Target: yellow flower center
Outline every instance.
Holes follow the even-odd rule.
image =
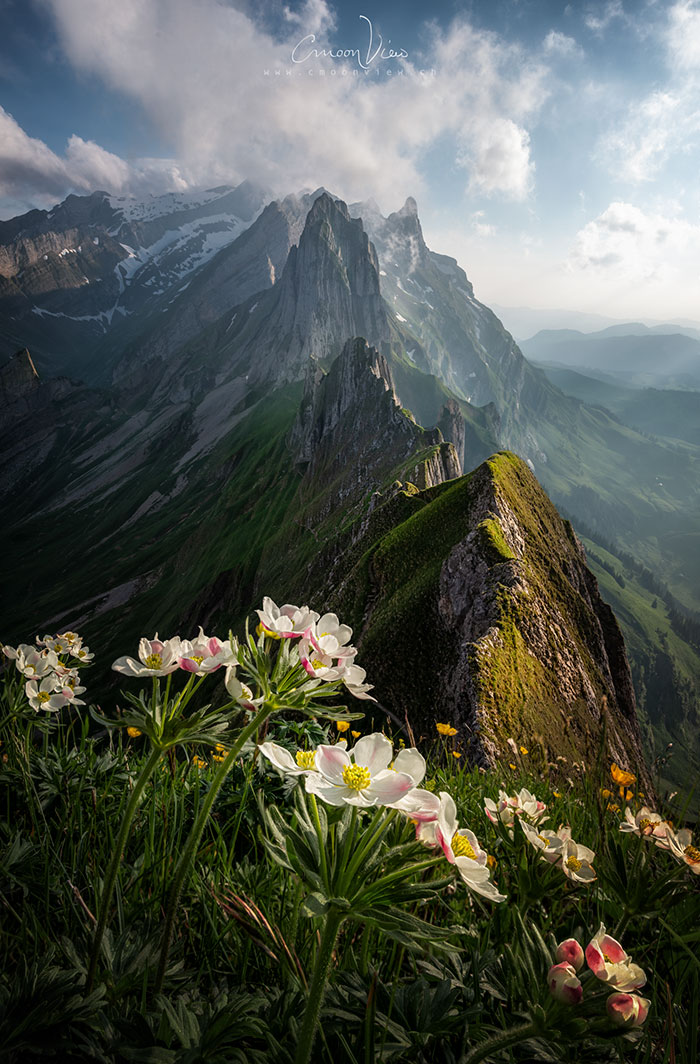
[[[162,668],[162,656],[158,653],[153,653],[148,655],[144,662],[147,668],[154,670]]]
[[[700,862],[700,849],[691,845],[690,845],[684,849],[684,854],[691,862],[695,863]]]
[[[641,831],[645,831],[652,827],[652,823],[650,819],[646,818],[642,818],[639,823],[639,827]]]
[[[296,763],[301,769],[308,770],[314,769],[315,765],[315,751],[298,750],[296,754]]]
[[[582,862],[577,858],[572,856],[567,859],[566,863],[568,868],[574,871],[578,871],[582,866]]]
[[[343,781],[347,787],[359,791],[369,786],[371,779],[371,774],[369,768],[361,765],[356,765],[347,765],[343,770],[342,775]]]
[[[37,700],[42,704],[43,704],[49,701],[51,696],[49,692],[43,691],[39,691],[37,694]]]
[[[477,856],[473,848],[466,837],[456,832],[451,840],[451,844],[453,852],[456,857],[466,856],[472,860],[476,860]]]
[[[190,659],[199,665],[203,662],[205,656],[201,655],[192,655]]]
[[[324,667],[323,662],[317,658],[311,659],[312,668],[316,671]]]
[[[547,848],[550,844],[550,840],[542,835],[537,835],[538,839],[542,842],[544,847]]]

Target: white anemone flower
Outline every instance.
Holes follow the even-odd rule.
[[[177,636],[162,642],[157,633],[152,640],[141,639],[139,645],[139,661],[127,656],[116,659],[111,668],[128,676],[139,677],[156,677],[168,675],[179,668],[178,657],[180,653],[181,640]]]
[[[61,691],[57,689],[55,675],[45,677],[38,685],[36,680],[30,680],[25,685],[25,693],[31,707],[36,710],[56,711],[62,708],[68,701]]]
[[[258,749],[276,768],[286,776],[295,777],[318,772],[316,761],[316,750],[308,750],[298,749],[294,755],[285,747],[270,741],[267,741],[259,745]],[[345,749],[347,744],[345,740],[341,740],[335,745]]]
[[[427,844],[441,847],[448,861],[455,866],[466,886],[471,890],[497,903],[506,899],[491,881],[487,854],[481,847],[474,833],[470,829],[459,828],[454,799],[446,792],[441,792],[437,820],[420,822],[417,831],[418,839]]]
[[[306,606],[298,607],[287,603],[280,608],[267,595],[263,600],[263,609],[256,611],[259,617],[261,626],[267,634],[275,638],[296,638],[304,635],[315,622],[319,620],[319,615]]]
[[[657,813],[644,806],[635,815],[627,805],[624,815],[624,820],[620,823],[619,830],[624,833],[633,833],[639,836],[652,837],[658,848],[669,849],[668,837],[670,833],[670,825]]]
[[[373,685],[365,683],[366,671],[358,665],[350,664],[343,667],[342,681],[350,693],[356,698],[366,700],[377,701],[369,692],[373,689]]]
[[[392,805],[414,788],[413,777],[405,772],[398,772],[388,768],[393,756],[393,748],[391,743],[381,732],[360,738],[349,752],[339,744],[319,746],[316,751],[316,765],[318,772],[306,776],[305,783],[307,792],[316,795],[329,804],[339,806],[347,804],[363,807]]]
[[[46,649],[42,650],[27,644],[20,644],[16,649],[8,646],[3,647],[3,651],[6,657],[15,661],[16,668],[28,679],[39,679],[52,673],[58,666],[58,657],[55,651]]]
[[[236,664],[231,664],[226,667],[225,678],[225,686],[227,691],[233,700],[237,702],[244,708],[250,710],[255,710],[264,700],[263,695],[255,699],[251,689],[248,685],[239,680],[236,674]]]
[[[329,655],[348,662],[356,655],[357,651],[348,641],[352,635],[352,629],[348,626],[340,623],[337,616],[333,613],[326,613],[316,622],[309,627],[306,636],[318,653]]]
[[[200,626],[198,636],[193,640],[182,640],[177,660],[179,667],[185,671],[199,676],[203,676],[231,663],[235,658],[235,651],[230,640],[223,642],[216,637],[208,637]]]
[[[629,992],[645,985],[647,981],[646,975],[639,965],[633,963],[619,942],[606,933],[606,927],[601,923],[597,932],[585,950],[586,962],[597,978],[621,992]]]
[[[396,808],[416,823],[417,836],[421,825],[437,822],[440,809],[440,799],[435,793],[416,787],[397,802],[393,803],[392,808]],[[427,836],[419,836],[421,841],[428,842]]]
[[[700,848],[692,845],[692,832],[688,829],[684,828],[677,832],[669,831],[667,836],[668,842],[668,847],[672,855],[679,861],[686,863],[694,874],[700,874]]]
[[[559,829],[557,835],[562,839],[561,866],[568,878],[581,883],[590,883],[596,880],[597,876],[592,866],[595,855],[594,851],[583,845],[576,843],[570,836],[570,828]]]
[[[529,792],[526,788],[522,788],[517,794],[510,796],[503,790],[499,790],[499,799],[497,803],[488,798],[484,800],[485,811],[490,820],[495,823],[500,822],[508,827],[512,827],[515,817],[526,818],[531,824],[536,824],[545,819],[546,805]]]
[[[520,823],[524,833],[530,844],[536,849],[540,851],[541,857],[551,863],[555,863],[563,856],[564,840],[553,831],[536,827],[521,819]]]

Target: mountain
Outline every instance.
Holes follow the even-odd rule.
[[[601,371],[618,379],[620,383],[639,386],[700,388],[700,333],[686,331],[666,332],[664,327],[650,329],[640,324],[624,324],[593,333],[581,333],[575,330],[544,330],[521,344],[522,352],[531,360],[547,363],[554,363],[583,371]]]
[[[143,201],[96,192],[89,196],[72,195],[50,212],[37,210],[0,224],[0,341],[5,347],[31,346],[38,368],[46,373],[79,375],[91,381],[99,371],[92,365],[95,346],[112,325],[144,310],[166,310],[169,301],[188,284],[188,279],[221,248],[233,241],[256,217],[267,198],[264,191],[246,182],[236,188],[222,187],[196,193],[169,194]]]
[[[281,599],[327,593],[345,584],[369,525],[406,504],[412,508],[504,448],[517,452],[531,472],[516,478],[524,497],[517,524],[525,530],[527,506],[545,515],[544,496],[527,486],[533,471],[566,515],[638,554],[641,563],[663,571],[674,596],[689,603],[700,596],[697,562],[699,466],[692,446],[682,454],[625,426],[611,414],[568,397],[528,362],[495,315],[475,298],[472,285],[456,261],[426,248],[414,200],[385,219],[371,202],[349,207],[322,189],[266,205],[239,235],[194,271],[185,290],[146,301],[112,320],[90,354],[88,385],[69,385],[98,417],[61,408],[46,374],[20,376],[27,404],[38,387],[53,410],[32,422],[33,449],[41,455],[14,506],[15,481],[0,468],[0,489],[8,514],[1,541],[15,561],[6,581],[5,637],[70,623],[119,654],[139,632],[238,623],[261,592]],[[605,676],[617,652],[597,641],[595,676],[584,666],[590,690],[622,706]],[[483,584],[485,628],[507,632],[514,610],[499,614]],[[671,656],[671,683],[683,728],[688,718],[688,693]],[[536,666],[516,648],[505,671],[554,669],[552,654]],[[588,580],[579,574],[572,585],[605,627]],[[415,578],[433,579],[436,557],[431,547]],[[544,564],[530,574],[539,597],[547,594]],[[447,552],[474,532],[464,515]],[[443,543],[439,505],[429,523],[435,544]],[[572,639],[583,653],[596,625]],[[534,631],[520,626],[517,641],[534,639]],[[55,581],[58,571],[72,574],[69,584]],[[548,578],[559,583],[558,569],[553,562]],[[61,416],[70,432],[53,431]],[[471,721],[483,713],[472,699]],[[18,440],[24,429],[16,422],[10,430]],[[562,538],[551,524],[552,544]]]

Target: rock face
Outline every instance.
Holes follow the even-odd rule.
[[[334,603],[355,628],[362,663],[376,684],[380,700],[410,722],[416,734],[437,719],[454,722],[469,757],[484,765],[509,757],[507,738],[539,750],[548,762],[561,757],[593,764],[604,736],[608,755],[638,767],[645,778],[633,688],[621,633],[610,608],[601,600],[595,579],[586,567],[584,551],[567,523],[563,522],[525,464],[513,454],[499,453],[468,476],[412,497],[402,493],[374,512],[347,563]],[[332,576],[339,580],[342,559]]]
[[[392,480],[398,476],[422,489],[459,476],[461,471],[454,446],[444,440],[440,430],[426,431],[403,411],[394,389],[390,368],[387,359],[361,337],[349,340],[326,374],[312,358],[307,374],[303,401],[288,441],[303,475],[299,497],[307,503],[314,499],[313,517],[315,524],[334,513],[344,513],[361,499],[382,486],[388,476]]]

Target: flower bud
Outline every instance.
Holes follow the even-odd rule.
[[[584,953],[582,947],[575,938],[570,938],[563,941],[557,945],[555,954],[557,962],[570,964],[577,972],[583,967],[584,961]]]
[[[551,967],[548,973],[548,983],[551,994],[557,1000],[571,1005],[575,1005],[581,1002],[583,995],[583,989],[580,981],[577,977],[575,968],[569,963],[560,963]]]
[[[619,1026],[638,1027],[644,1023],[648,1013],[650,1001],[634,994],[614,993],[609,996],[606,1003],[607,1013],[612,1022]]]

